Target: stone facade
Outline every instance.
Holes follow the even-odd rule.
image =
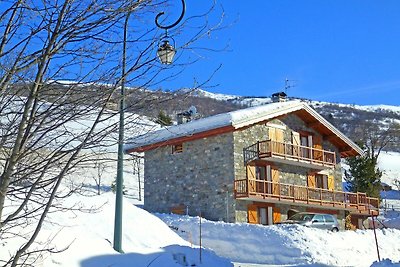
[[[226,133],[182,143],[182,153],[173,153],[173,146],[165,146],[145,152],[145,197],[144,208],[152,212],[170,212],[173,207],[184,206],[189,215],[197,215],[201,212],[203,217],[213,220],[222,220],[230,222],[247,222],[247,205],[252,202],[244,200],[234,200],[234,179],[246,179],[246,167],[244,161],[243,149],[260,141],[269,140],[269,127],[277,127],[283,130],[285,142],[291,142],[292,136],[292,131],[307,131],[316,136],[318,133],[307,127],[303,121],[295,115],[290,114],[283,118],[261,123],[232,132]],[[306,186],[309,168],[280,163],[274,163],[275,168],[279,169],[279,179],[281,183]],[[336,189],[342,190],[340,160],[338,156],[336,168],[327,170],[325,174],[334,176]],[[277,203],[283,220],[291,206]],[[323,149],[333,151],[339,156],[337,149],[328,142],[323,141]],[[307,208],[303,206],[299,210]]]
[[[183,204],[187,209],[189,215],[197,215],[201,212],[203,217],[213,220],[218,220],[233,221],[234,207],[233,184],[233,133],[226,133],[210,137],[183,143],[183,152],[172,154],[172,146],[166,146],[145,152],[145,197],[144,205],[145,209],[154,212],[170,212],[172,208]]]

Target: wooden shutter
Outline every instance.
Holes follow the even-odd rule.
[[[257,224],[258,222],[258,207],[256,205],[250,204],[248,206],[248,222],[252,224]]]
[[[299,146],[301,145],[300,138],[300,134],[297,132],[292,132],[292,138],[293,150],[292,148],[293,155],[297,157],[300,156],[300,150]]]
[[[284,131],[281,129],[276,128],[272,127],[269,127],[269,139],[272,141],[276,141],[274,142],[273,142],[271,148],[272,152],[281,153],[281,154],[284,153],[284,145],[282,144],[284,140]],[[276,142],[278,143],[275,143]]]
[[[321,151],[322,149],[322,137],[318,135],[317,135],[313,137],[313,148],[318,150],[314,150],[314,159],[319,161],[323,161],[323,152]]]
[[[281,216],[280,209],[276,207],[273,207],[273,223],[277,223],[281,221]]]
[[[329,175],[328,178],[328,190],[334,190],[335,188],[335,184],[334,177],[333,175]]]
[[[284,140],[284,131],[281,129],[275,128],[275,138],[276,138],[275,140],[279,142],[283,142]]]
[[[256,173],[255,166],[247,165],[246,167],[248,183],[249,192],[256,192]]]
[[[252,179],[255,180],[256,178],[256,170],[255,166],[249,165],[246,166],[247,170],[247,177],[248,179]]]
[[[307,186],[311,188],[315,188],[316,186],[315,174],[311,173],[309,173],[308,176],[307,182]]]
[[[273,193],[275,195],[279,195],[280,193],[280,187],[278,183],[279,183],[279,170],[277,169],[272,168],[271,171],[272,176],[272,180],[273,184],[272,183]]]

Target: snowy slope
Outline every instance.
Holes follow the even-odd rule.
[[[228,101],[232,101],[236,103],[245,105],[254,106],[266,104],[271,102],[271,97],[257,97],[243,96],[214,93],[199,89],[195,92],[198,95],[211,98],[218,100]],[[344,104],[334,103],[340,107],[350,107],[361,110],[375,112],[373,111],[385,110],[400,114],[400,106],[386,105],[380,104],[382,105],[364,105]],[[322,101],[304,100],[312,105],[322,106],[327,105],[332,105],[332,103]]]
[[[383,169],[382,182],[383,182],[389,185],[394,186],[394,180],[396,179],[400,180],[400,153],[383,151],[379,156],[378,162],[378,166],[379,166],[382,171]]]
[[[43,253],[34,266],[56,267],[102,267],[115,266],[122,267],[141,266],[178,267],[183,266],[177,263],[184,256],[186,261],[189,265],[202,266],[228,267],[233,265],[227,260],[219,257],[209,250],[202,250],[202,264],[199,258],[199,248],[192,246],[177,235],[165,224],[161,220],[124,199],[122,248],[125,254],[120,254],[114,251],[112,246],[113,236],[114,212],[115,195],[111,193],[105,193],[98,196],[84,196],[80,194],[74,194],[66,199],[62,205],[70,208],[64,212],[50,213],[33,248],[45,246],[54,251],[61,251],[57,253]],[[5,259],[19,247],[16,239],[0,240],[0,260]],[[19,230],[22,236],[31,231],[30,227]]]

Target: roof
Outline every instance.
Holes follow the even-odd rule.
[[[298,100],[291,101],[272,103],[265,105],[243,109],[226,113],[216,115],[192,121],[187,123],[171,126],[139,136],[129,139],[124,147],[125,152],[141,152],[167,145],[178,143],[233,131],[259,123],[265,122],[278,117],[293,113],[300,117],[310,127],[320,133],[334,145],[340,149],[342,157],[353,156],[362,154],[362,150],[354,143],[307,104]]]

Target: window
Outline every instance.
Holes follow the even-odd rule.
[[[325,221],[326,222],[333,223],[334,221],[334,219],[332,215],[324,215]]]
[[[266,167],[264,166],[256,166],[256,179],[259,180],[267,180],[267,174]]]
[[[317,174],[315,175],[316,183],[316,188],[328,189],[328,177],[327,175]]]
[[[317,214],[316,214],[313,219],[313,221],[319,222],[323,223],[321,222],[324,222],[324,218],[323,215]]]
[[[172,145],[172,154],[181,153],[183,152],[183,145],[181,142],[180,144]]]

